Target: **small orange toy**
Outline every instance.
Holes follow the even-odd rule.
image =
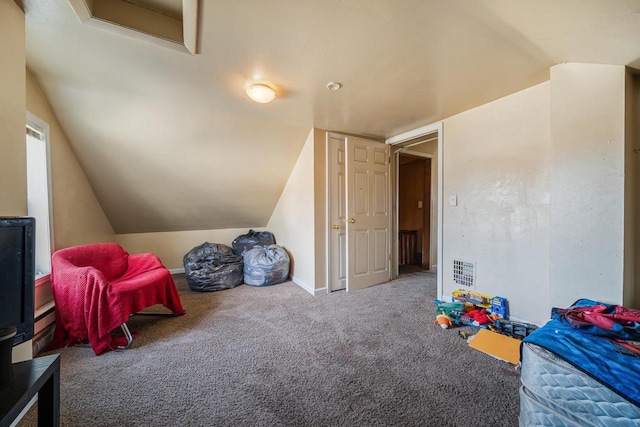
[[[434,324],[438,324],[441,328],[446,329],[447,329],[452,326],[452,321],[447,315],[443,314],[440,314],[436,316],[436,321],[435,319]]]

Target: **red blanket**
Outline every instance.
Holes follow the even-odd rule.
[[[59,347],[89,341],[96,356],[114,347],[111,332],[127,320],[130,315],[150,306],[161,304],[177,314],[185,314],[175,284],[170,273],[162,264],[158,257],[152,254],[143,254],[129,255],[116,243],[104,243],[70,248],[57,251],[52,258],[52,289],[56,307],[56,327],[52,347]]]

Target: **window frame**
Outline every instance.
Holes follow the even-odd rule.
[[[26,116],[25,137],[25,153],[26,151],[26,128],[29,127],[43,134],[44,138],[46,162],[47,196],[48,200],[49,222],[49,259],[53,253],[55,248],[54,241],[54,228],[53,213],[52,190],[51,158],[50,135],[50,127],[48,123],[27,110]],[[38,275],[37,274],[35,282],[36,287],[49,281],[51,270],[49,273]],[[28,170],[26,172],[28,175]]]

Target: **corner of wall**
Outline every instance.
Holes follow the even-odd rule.
[[[476,263],[476,291],[491,295],[500,295],[508,299],[512,316],[536,323],[542,323],[548,318],[549,266],[549,176],[551,149],[549,126],[549,87],[543,83],[449,118],[444,121],[442,180],[445,201],[442,207],[443,247],[442,259],[438,260],[438,272],[443,278],[442,292],[446,295],[459,288],[452,275],[453,261],[457,259]],[[457,195],[457,202],[452,207],[447,200],[452,195]],[[535,292],[537,299],[530,299],[531,292]]]
[[[630,255],[625,258],[627,272],[633,276],[626,278],[628,286],[625,286],[624,305],[640,310],[640,217],[637,213],[640,206],[640,167],[638,167],[638,156],[640,156],[640,74],[637,70],[627,69],[626,82],[626,113],[625,117],[626,143],[625,168],[629,168],[626,177],[630,177],[630,190],[627,199],[632,206],[626,214],[628,220],[627,225],[632,231],[628,230],[629,241],[625,241],[625,250]]]
[[[551,160],[551,192],[553,199],[550,214],[550,259],[549,278],[550,288],[549,301],[552,306],[568,306],[580,297],[622,305],[625,281],[629,277],[630,269],[625,267],[625,248],[628,244],[625,228],[629,197],[624,194],[628,191],[625,173],[626,132],[625,127],[625,70],[622,65],[566,63],[551,68],[551,134],[553,153]],[[603,277],[607,282],[608,286],[602,286]]]
[[[278,244],[286,248],[291,256],[291,275],[311,287],[315,287],[315,200],[314,177],[314,156],[315,152],[314,141],[315,129],[311,129],[299,156],[267,225],[267,229],[275,234]]]

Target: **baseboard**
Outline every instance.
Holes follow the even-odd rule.
[[[54,334],[55,327],[55,323],[49,325],[40,331],[34,336],[32,346],[32,353],[35,358],[38,354],[42,351],[52,342]]]
[[[295,277],[296,276],[291,276],[292,282],[299,286],[313,296],[317,296],[317,295],[326,293],[326,288],[315,289],[309,285]],[[177,268],[175,269],[169,269],[170,274],[183,274],[186,270],[183,268]]]
[[[315,289],[309,285],[295,277],[296,276],[291,276],[291,279],[293,283],[299,286],[313,296],[315,296]]]

